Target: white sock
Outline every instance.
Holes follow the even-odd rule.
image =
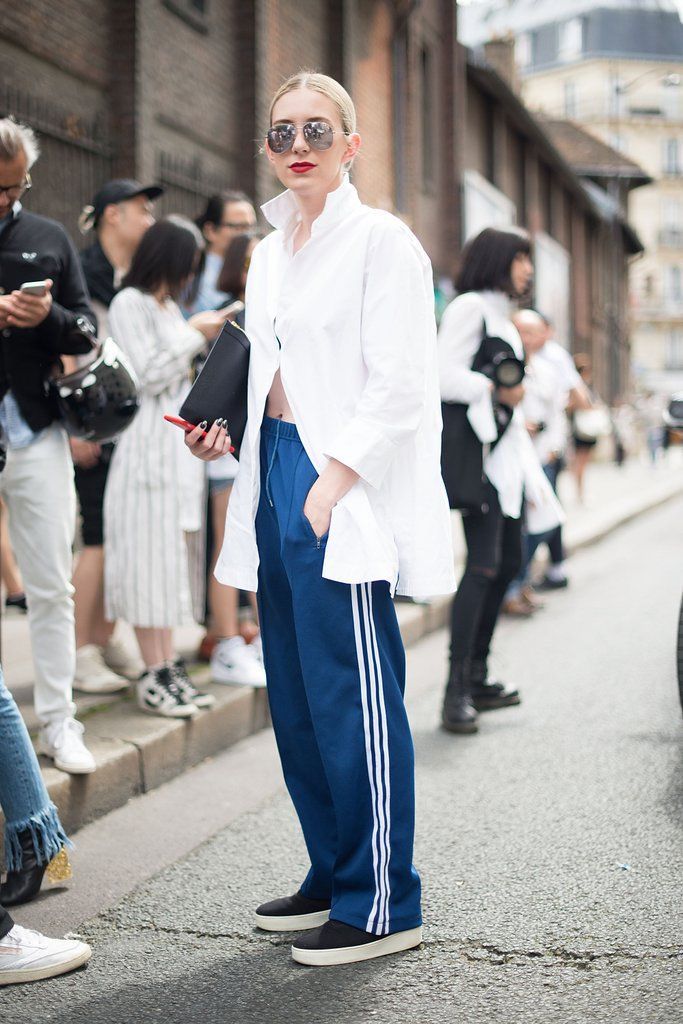
[[[563,581],[566,577],[566,573],[564,565],[564,562],[561,563],[549,565],[546,571],[547,578],[555,582]]]
[[[239,634],[232,637],[220,639],[217,644],[225,651],[228,651],[240,646],[244,646],[245,644],[244,638]]]

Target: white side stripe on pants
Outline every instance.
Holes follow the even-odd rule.
[[[389,874],[390,844],[390,786],[387,724],[381,667],[373,618],[371,584],[351,585],[353,621],[360,681],[367,767],[371,794],[373,821],[372,845],[375,892],[366,930],[378,934],[387,933],[389,928],[389,899],[390,895]],[[362,607],[362,627],[359,603],[359,593]],[[366,673],[365,656],[368,668]],[[382,769],[382,753],[384,762]]]

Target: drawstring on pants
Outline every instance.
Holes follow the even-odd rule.
[[[281,424],[282,420],[278,418],[275,434],[275,439],[272,454],[269,463],[265,483],[265,487],[267,499],[271,508],[275,507],[273,502],[269,484],[270,478],[278,448]]]

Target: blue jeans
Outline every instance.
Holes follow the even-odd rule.
[[[562,536],[562,526],[558,525],[548,532],[537,534],[529,534],[524,529],[522,541],[523,559],[521,568],[519,573],[510,585],[506,594],[506,598],[516,598],[522,589],[529,583],[530,575],[530,567],[538,547],[543,543],[547,543],[551,565],[560,565],[564,559]],[[555,494],[557,494],[557,479],[562,468],[563,462],[559,459],[543,465],[543,470],[551,485]]]
[[[29,830],[38,864],[47,864],[65,846],[71,846],[43,782],[39,765],[25,725],[13,697],[5,685],[0,667],[0,804],[6,820],[4,838],[5,859],[7,871],[16,871],[21,868],[22,856],[19,834]]]

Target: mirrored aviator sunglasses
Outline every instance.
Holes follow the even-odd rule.
[[[332,146],[334,139],[334,130],[327,122],[319,121],[309,121],[304,124],[302,128],[305,141],[313,150],[324,151]],[[269,128],[267,132],[267,139],[271,151],[276,154],[283,154],[292,148],[297,134],[297,127],[292,123],[279,123]]]

